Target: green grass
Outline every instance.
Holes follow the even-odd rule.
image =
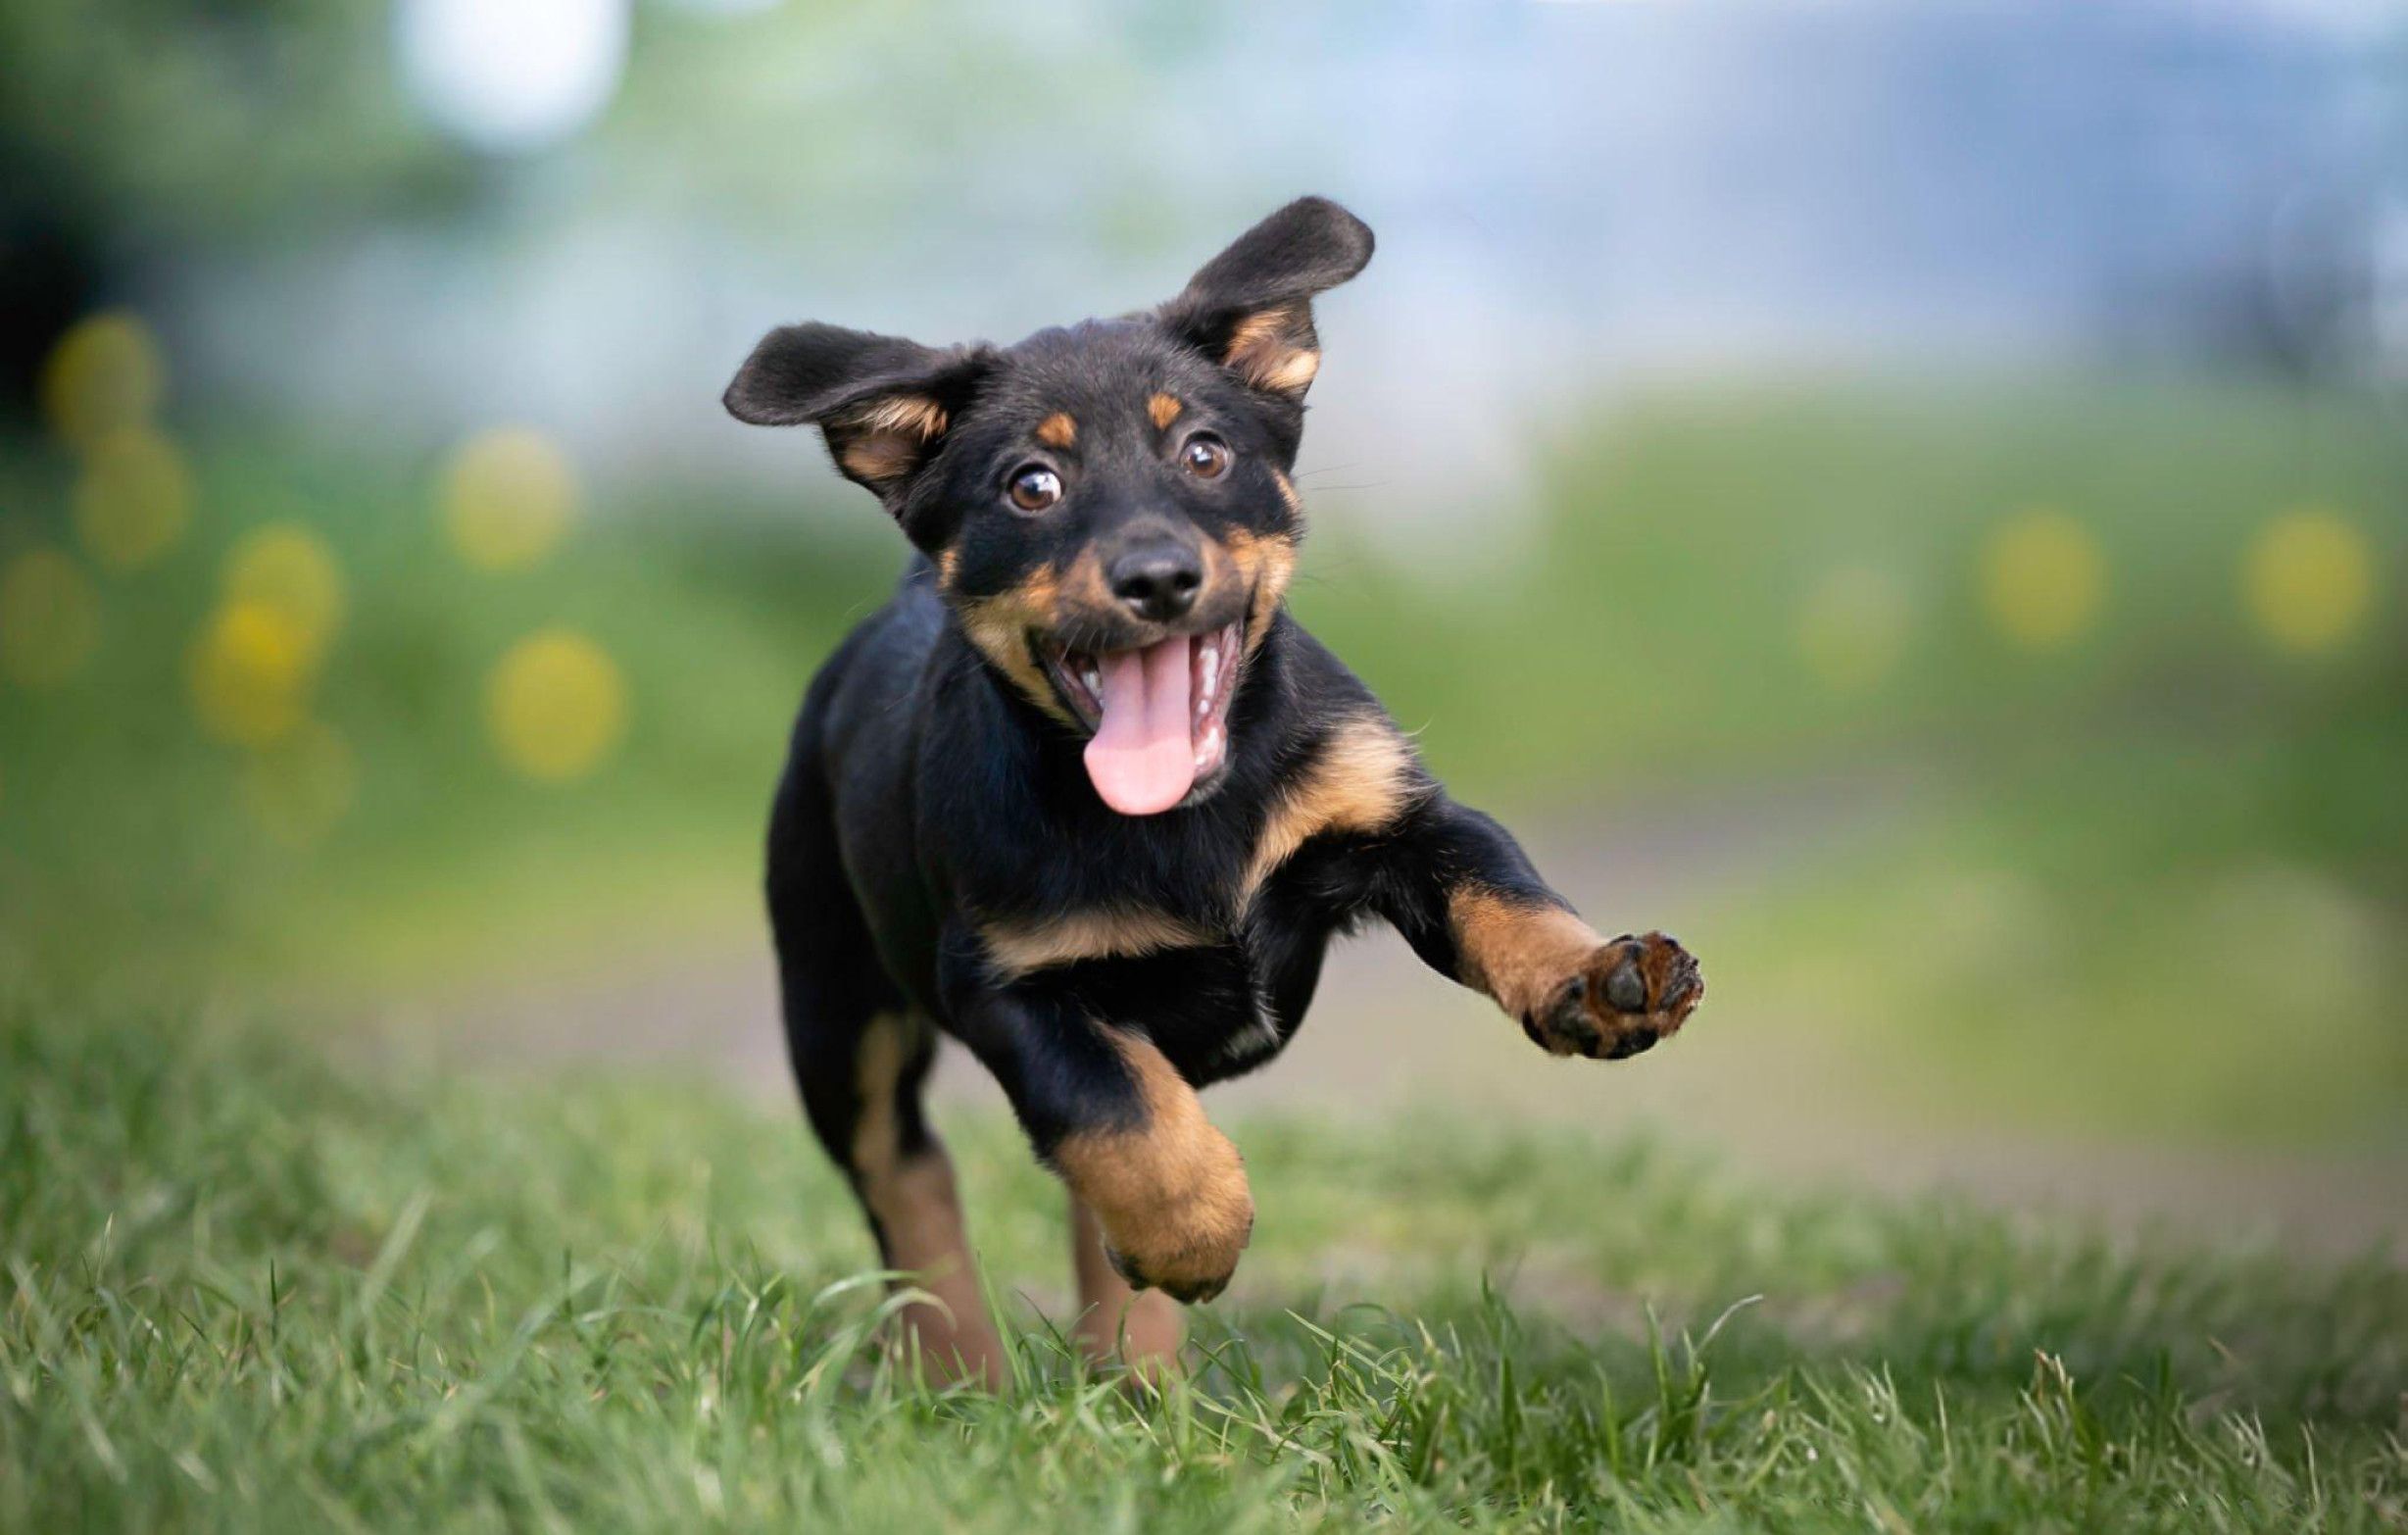
[[[2408,1364],[2408,1275],[2382,1260],[2319,1271],[2264,1250],[2206,1251],[1927,1204],[1766,1192],[1642,1145],[1421,1117],[1346,1128],[1288,1118],[1240,1127],[1262,1214],[1237,1286],[1200,1317],[1195,1382],[1143,1402],[1068,1362],[1057,1195],[1005,1126],[979,1121],[955,1134],[977,1237],[1018,1342],[1019,1385],[1002,1398],[920,1388],[891,1361],[858,1218],[793,1119],[664,1083],[456,1080],[380,1059],[338,1067],[270,1032],[16,1006],[0,1026],[0,1528],[449,1528],[1468,1529],[2378,1530],[2408,1519],[2397,1390]]]

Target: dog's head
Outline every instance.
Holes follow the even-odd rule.
[[[1291,472],[1301,437],[1304,396],[1319,367],[1311,298],[1359,272],[1373,251],[1370,229],[1333,202],[1305,197],[1274,213],[1202,269],[1177,297],[1149,313],[1042,331],[1014,345],[941,348],[816,323],[781,327],[761,342],[725,393],[727,409],[750,423],[818,425],[841,471],[876,494],[937,569],[940,589],[986,659],[1037,708],[1089,738],[1085,758],[1098,794],[1122,815],[1153,815],[1210,793],[1227,762],[1229,706],[1284,594],[1302,527]]]

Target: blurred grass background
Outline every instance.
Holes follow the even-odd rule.
[[[805,315],[949,338],[998,334],[1156,298],[1253,217],[1308,187],[1354,203],[1383,235],[1380,263],[1321,307],[1329,353],[1302,479],[1316,524],[1295,607],[1371,680],[1460,794],[1509,816],[1611,924],[1655,921],[1647,881],[1694,866],[1678,911],[1717,977],[1714,1028],[1736,1051],[1778,1038],[1854,1085],[1842,1105],[1780,1104],[1799,1121],[1883,1110],[2064,1138],[2398,1155],[2408,1082],[2408,796],[2400,577],[2408,510],[2403,33],[2380,7],[1860,7],[1831,18],[1755,5],[1180,11],[966,7],[908,48],[870,7],[568,0],[505,13],[456,0],[337,5],[0,5],[0,974],[28,992],[310,1004],[318,1016],[755,944],[757,840],[792,708],[816,662],[900,569],[901,542],[806,442],[725,422],[715,393],[762,327]],[[1652,824],[1651,859],[1625,883],[1611,855]]]
[[[1710,807],[1905,765],[1930,788],[1808,858],[1773,856],[1766,879],[1722,913],[1711,945],[1750,991],[1878,1068],[2009,1121],[2240,1142],[2391,1145],[2408,1065],[2399,1009],[2405,736],[2393,585],[2408,463],[2385,419],[2343,396],[2027,383],[1914,393],[1863,382],[1651,394],[1534,445],[1547,488],[1530,554],[1456,587],[1380,554],[1351,522],[1314,541],[1296,602],[1302,618],[1364,671],[1459,792],[1545,828],[1595,811],[1642,818],[1652,796]],[[761,812],[796,695],[818,656],[884,592],[902,558],[868,504],[809,516],[702,485],[592,486],[538,435],[520,443],[561,479],[557,540],[520,568],[483,569],[463,526],[524,510],[460,481],[488,438],[423,462],[254,433],[166,438],[191,484],[179,527],[131,568],[103,554],[75,507],[93,472],[62,446],[21,439],[9,454],[8,590],[37,567],[73,572],[45,624],[14,635],[0,762],[0,888],[12,969],[121,988],[407,988],[627,948],[663,950],[750,921]],[[225,651],[227,617],[249,614],[262,633]]]

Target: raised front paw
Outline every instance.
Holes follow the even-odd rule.
[[[1211,1301],[1224,1290],[1250,1238],[1255,1213],[1250,1192],[1240,1186],[1208,1190],[1191,1198],[1123,1213],[1120,1219],[1106,1223],[1106,1253],[1113,1267],[1136,1289],[1158,1288],[1175,1299],[1190,1304]]]
[[[1704,995],[1704,984],[1695,961],[1669,935],[1652,932],[1637,937],[1626,935],[1600,946],[1522,1022],[1529,1036],[1551,1054],[1616,1060],[1639,1054],[1678,1031]]]

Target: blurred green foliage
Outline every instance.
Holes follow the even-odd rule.
[[[1376,514],[1325,518],[1294,598],[1301,616],[1366,675],[1459,791],[1534,824],[1644,820],[1658,801],[1692,812],[1772,796],[1781,817],[1822,815],[1811,785],[1904,774],[1921,787],[1833,846],[1767,859],[1712,908],[1718,1006],[1738,1028],[1784,1018],[1887,1065],[1904,1091],[2011,1120],[2214,1139],[2393,1143],[2408,1067],[2399,920],[2408,896],[2408,740],[2397,588],[2408,463],[2387,420],[2354,397],[2039,385],[1912,393],[1862,386],[1654,394],[1548,447],[1524,553],[1452,584],[1379,541]],[[0,963],[19,972],[174,993],[193,984],[404,987],[493,972],[540,955],[663,947],[752,918],[758,837],[793,706],[820,655],[891,585],[904,551],[869,502],[847,489],[784,499],[707,485],[603,485],[565,550],[529,570],[483,572],[456,556],[435,507],[441,465],[254,437],[201,443],[192,533],[156,566],[98,581],[102,637],[85,667],[57,690],[0,689]],[[235,539],[278,520],[316,528],[347,576],[348,608],[314,703],[357,760],[357,792],[321,837],[279,838],[246,811],[247,752],[211,742],[195,722],[188,659]],[[632,711],[625,742],[592,778],[558,786],[519,779],[496,754],[483,711],[491,669],[527,633],[562,626],[588,636],[623,670]],[[2343,645],[2315,657],[2285,653],[2252,623],[2240,574],[2258,527],[2297,504],[2329,506],[2362,536],[2374,597]],[[1996,528],[2035,505],[2054,508],[2095,545],[2105,578],[2093,618],[2056,649],[2032,650],[2001,629],[1981,583]],[[32,546],[73,548],[71,464],[25,441],[6,455],[0,563]]]

